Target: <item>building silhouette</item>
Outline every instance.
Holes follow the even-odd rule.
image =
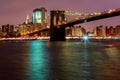
[[[3,32],[5,36],[10,37],[12,37],[14,34],[14,25],[10,25],[9,24],[5,25],[2,25],[2,32]]]

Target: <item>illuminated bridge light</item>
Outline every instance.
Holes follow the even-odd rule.
[[[108,12],[109,14],[117,10],[115,9],[110,9]]]
[[[109,15],[112,11],[112,9],[111,9],[108,11]]]

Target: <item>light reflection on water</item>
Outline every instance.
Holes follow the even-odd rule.
[[[30,49],[29,56],[30,54],[29,59],[30,57],[28,69],[29,80],[46,80],[48,72],[45,71],[46,66],[47,62],[46,64],[45,54],[45,50],[43,49],[45,49],[44,44],[44,42],[40,41],[42,42],[38,41],[34,41],[30,42]]]
[[[87,42],[87,43],[76,41],[56,42],[42,41],[36,40],[34,41],[8,41],[0,42],[0,54],[1,52],[0,59],[0,80],[120,80],[120,63],[119,65],[120,59],[120,43],[119,41],[107,42]]]
[[[82,67],[82,74],[83,80],[89,80],[90,78],[90,69],[89,56],[87,44],[88,43],[84,42],[84,49],[83,54]]]

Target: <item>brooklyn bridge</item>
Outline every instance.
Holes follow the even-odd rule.
[[[120,14],[120,10],[119,8],[117,9],[112,9],[99,13],[92,14],[88,15],[84,15],[84,16],[83,18],[79,18],[75,20],[67,21],[66,20],[66,11],[62,10],[54,10],[50,11],[50,28],[42,28],[34,32],[32,32],[24,35],[28,35],[31,36],[37,34],[43,33],[49,35],[50,35],[50,41],[64,41],[66,40],[65,35],[66,37],[65,32],[65,28],[70,27],[74,27],[74,25],[79,24],[86,23],[92,21],[103,19],[112,17],[119,16]]]

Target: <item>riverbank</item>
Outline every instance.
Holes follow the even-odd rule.
[[[118,37],[107,38],[97,37],[89,37],[85,39],[83,38],[85,37],[68,37],[70,38],[66,37],[66,41],[120,41],[120,38]],[[51,37],[36,37],[38,38],[34,37],[30,37],[26,38],[22,37],[17,37],[19,38],[0,38],[0,41],[4,41],[15,40],[48,40],[49,42],[50,38]]]

